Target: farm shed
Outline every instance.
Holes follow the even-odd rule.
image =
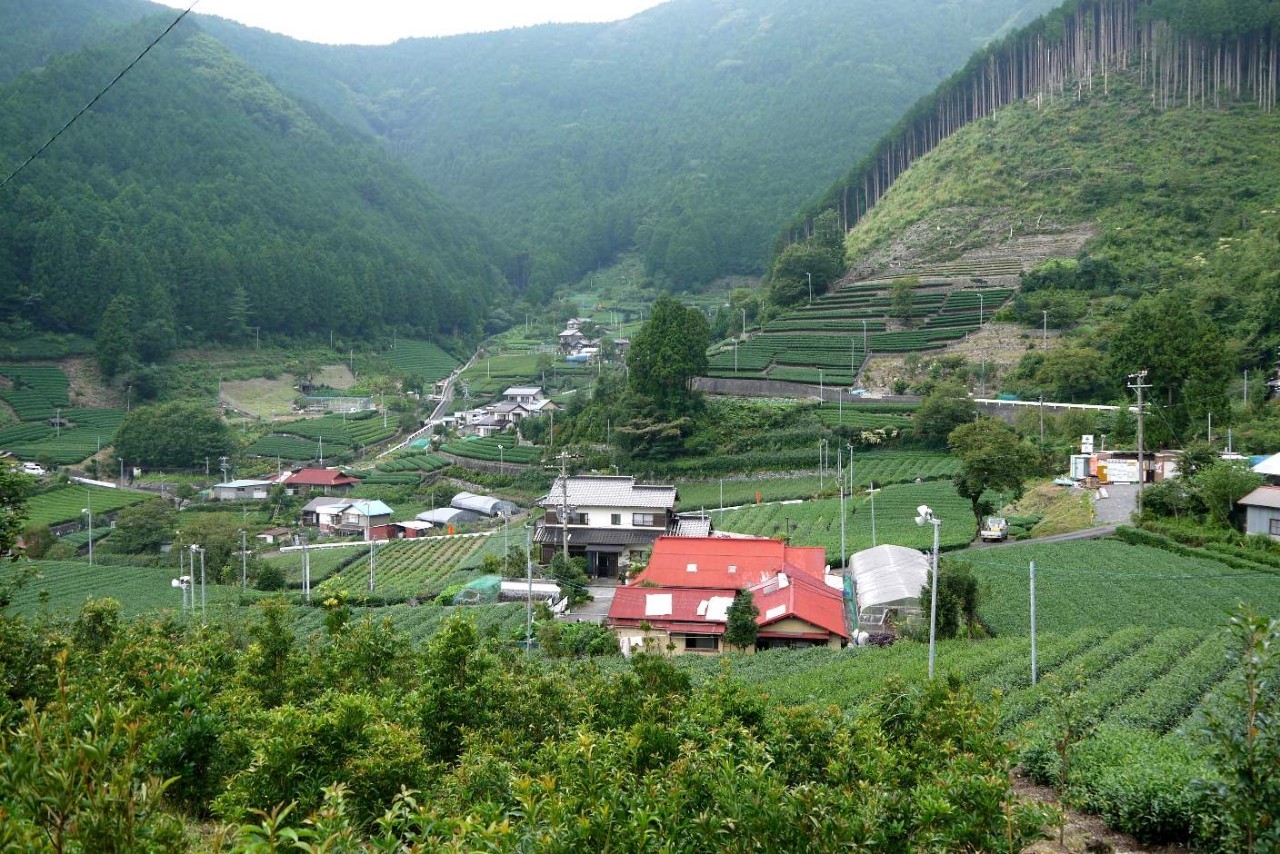
[[[1268,536],[1273,539],[1280,540],[1280,486],[1263,485],[1257,488],[1236,502],[1246,508],[1246,533]]]
[[[505,515],[514,515],[519,512],[519,507],[512,502],[492,497],[475,494],[468,492],[460,492],[454,496],[451,502],[451,506],[456,509],[468,511],[489,517],[497,517]]]
[[[879,629],[885,625],[886,619],[918,612],[920,594],[928,579],[930,563],[923,553],[906,547],[888,544],[857,552],[852,556],[851,565],[859,629]]]
[[[237,480],[216,484],[212,489],[214,499],[221,501],[250,500],[265,500],[268,496],[269,490],[274,484],[269,480],[249,480]]]

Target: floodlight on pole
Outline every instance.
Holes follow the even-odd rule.
[[[87,491],[87,498],[88,506],[81,510],[82,514],[87,514],[88,522],[88,553],[90,566],[94,565],[93,545],[94,541],[93,532],[93,516],[91,504],[91,493]]]
[[[933,545],[931,565],[932,573],[930,607],[930,622],[928,668],[928,676],[931,681],[934,676],[936,633],[936,620],[938,589],[938,567],[939,533],[941,521],[927,505],[920,505],[917,509],[916,524],[921,526],[927,523],[933,525]]]
[[[808,280],[809,303],[811,306],[813,299],[812,280],[811,273],[806,271],[806,275]]]

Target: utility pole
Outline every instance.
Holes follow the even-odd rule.
[[[1249,372],[1247,368],[1244,371],[1243,398],[1243,402],[1246,408],[1248,405],[1248,376]]]
[[[1143,369],[1134,374],[1129,375],[1128,387],[1137,391],[1138,405],[1138,428],[1137,432],[1138,454],[1138,481],[1137,510],[1140,518],[1143,511],[1143,493],[1145,477],[1144,464],[1144,390],[1152,385],[1145,383],[1148,371]]]
[[[310,574],[309,541],[307,533],[302,531],[303,547],[303,591],[305,600],[309,605],[311,600],[310,579]]]
[[[567,565],[568,559],[568,512],[567,489],[567,462],[569,455],[567,451],[562,451],[558,456],[560,463],[561,494],[560,520],[562,531],[562,555]]]
[[[1043,322],[1043,328],[1042,349],[1047,349],[1047,309],[1042,310]]]
[[[242,590],[247,588],[247,554],[246,531],[242,528],[239,532],[241,540],[242,572]]]
[[[369,580],[369,590],[371,593],[375,591],[376,569],[376,549],[377,545],[376,540],[370,539],[370,557]]]
[[[1041,447],[1044,443],[1044,399],[1043,395],[1038,396],[1039,410],[1039,433]]]
[[[531,646],[532,606],[532,571],[531,548],[531,525],[526,522],[526,566],[527,588],[526,617],[526,642],[525,651],[526,655],[530,654]]]
[[[848,569],[846,531],[846,519],[845,500],[843,454],[843,448],[838,446],[838,463],[840,522],[841,552],[841,562],[842,570],[847,573]]]
[[[1037,662],[1036,629],[1035,588],[1035,561],[1030,561],[1030,615],[1031,683],[1034,687],[1037,682]]]

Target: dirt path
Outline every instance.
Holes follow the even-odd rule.
[[[1065,818],[1061,845],[1056,827],[1051,829],[1049,839],[1038,842],[1023,850],[1032,854],[1057,854],[1087,852],[1091,854],[1141,852],[1150,852],[1154,854],[1171,854],[1190,850],[1182,846],[1145,846],[1131,836],[1110,830],[1099,817],[1067,809],[1064,814]],[[1061,803],[1054,789],[1037,785],[1019,774],[1014,781],[1014,790],[1019,798],[1026,801],[1035,801],[1061,808]]]

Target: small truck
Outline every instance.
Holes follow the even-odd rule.
[[[1006,519],[999,517],[988,517],[981,528],[980,535],[981,540],[989,542],[998,542],[1006,540],[1008,535],[1007,531],[1008,525]]]

